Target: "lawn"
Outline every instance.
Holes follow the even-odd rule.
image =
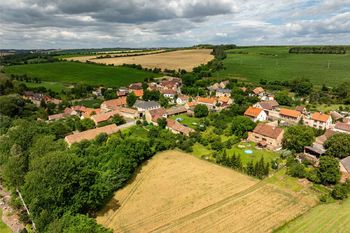
[[[195,143],[192,148],[193,149],[192,154],[200,158],[204,157],[202,156],[207,156],[211,154],[214,151],[209,149],[203,145],[199,143]]]
[[[305,77],[310,79],[314,84],[319,85],[326,84],[331,86],[335,86],[344,81],[349,81],[350,65],[350,56],[349,52],[344,55],[318,54],[289,54],[288,51],[289,47],[251,47],[249,48],[240,48],[227,51],[228,55],[224,62],[225,70],[222,70],[213,74],[213,76],[223,78],[234,77],[254,82],[259,82],[260,79],[273,80],[278,80],[282,81]]]
[[[251,161],[256,162],[262,158],[260,157],[264,157],[264,161],[266,162],[270,162],[274,159],[281,157],[278,153],[271,151],[263,149],[258,149],[256,148],[254,143],[244,143],[242,142],[235,145],[230,149],[226,151],[228,156],[230,156],[234,154],[239,155],[240,155],[242,162],[244,165]],[[246,154],[244,151],[246,150],[251,150],[254,152],[251,154]]]
[[[332,233],[349,232],[350,226],[350,199],[349,199],[340,203],[322,204],[317,206],[306,213],[287,224],[275,232],[288,232],[292,233],[303,232],[317,232]]]
[[[2,209],[0,209],[0,232],[3,233],[10,233],[12,232],[10,228],[4,223],[3,223],[1,219],[2,219]]]
[[[160,76],[153,73],[125,67],[117,67],[92,64],[87,64],[71,62],[57,62],[53,63],[34,64],[11,66],[4,67],[4,71],[9,74],[18,74],[16,75],[26,74],[31,77],[37,77],[44,81],[52,82],[71,83],[78,83],[87,84],[95,86],[103,85],[104,86],[113,87],[126,86],[134,82],[141,82],[148,78]]]
[[[197,129],[197,128],[200,124],[201,119],[193,117],[191,117],[185,114],[181,114],[179,115],[175,115],[170,118],[175,120],[178,119],[182,118],[181,119],[183,120],[178,121],[182,124],[184,124],[191,128],[196,129]]]
[[[86,99],[88,100],[76,101],[72,104],[75,105],[80,105],[91,108],[99,108],[101,104],[104,101],[101,99]]]

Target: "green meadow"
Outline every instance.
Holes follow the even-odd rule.
[[[104,85],[102,86],[114,87],[125,86],[135,82],[141,82],[148,78],[156,77],[160,76],[153,73],[126,67],[117,67],[92,64],[88,64],[72,62],[57,62],[53,63],[32,64],[11,66],[4,67],[4,73],[20,75],[26,74],[31,77],[37,77],[46,82],[57,82],[70,84],[75,83],[87,84],[95,86]]]
[[[350,81],[350,50],[347,51],[347,54],[342,55],[322,54],[288,54],[289,47],[283,46],[285,47],[255,47],[239,48],[231,50],[227,50],[227,58],[223,61],[226,69],[214,73],[213,76],[223,78],[228,78],[233,77],[252,82],[259,82],[260,79],[265,79],[270,81],[277,80],[281,81],[290,80],[297,78],[308,78],[316,85],[327,84],[325,85],[335,86],[344,81]]]

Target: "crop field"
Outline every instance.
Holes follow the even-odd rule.
[[[335,86],[344,81],[350,81],[350,51],[343,55],[319,54],[288,54],[289,47],[252,47],[250,48],[240,48],[227,51],[228,55],[224,62],[226,69],[215,73],[213,76],[223,78],[233,77],[253,82],[259,82],[260,79],[285,81],[297,78],[309,78],[314,84],[319,85],[326,84],[331,86]]]
[[[323,233],[344,233],[349,232],[350,228],[350,201],[349,199],[341,203],[323,204],[316,207],[312,209],[305,214],[292,221],[277,231],[275,232],[292,233],[300,233],[304,232]]]
[[[31,77],[37,77],[44,81],[50,82],[73,83],[79,83],[92,85],[96,86],[101,85],[112,87],[125,86],[135,82],[141,82],[147,78],[158,77],[159,75],[150,72],[124,67],[115,67],[92,64],[88,64],[69,62],[57,62],[53,63],[34,64],[3,67],[6,74],[15,74],[19,75],[26,74]]]
[[[98,63],[119,65],[126,64],[139,64],[145,68],[157,68],[174,70],[183,69],[187,71],[192,71],[193,68],[198,66],[202,64],[206,64],[214,58],[214,56],[210,54],[212,50],[210,49],[193,49],[191,50],[180,50],[169,52],[148,55],[127,57],[110,58],[102,59],[94,59],[89,61],[93,62]]]
[[[86,56],[78,55],[77,56],[71,55],[66,56],[64,55],[57,57],[63,59],[70,61],[76,61],[83,62],[90,61],[98,63],[96,60],[101,60],[96,57],[109,55],[115,57],[120,57],[132,55],[149,54],[157,53],[165,51],[166,50],[153,50],[151,51],[139,51],[122,52],[116,53],[112,51],[111,52],[107,52],[101,53],[94,55],[90,55]]]
[[[269,232],[308,210],[316,204],[314,197],[305,192],[303,194],[285,189],[268,182],[258,180],[234,171],[197,158],[188,154],[176,151],[168,151],[158,154],[141,167],[134,179],[126,186],[117,192],[104,209],[99,212],[96,219],[98,223],[110,228],[115,232]]]

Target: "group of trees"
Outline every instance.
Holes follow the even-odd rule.
[[[55,62],[59,60],[53,56],[49,54],[41,53],[33,53],[25,52],[23,53],[17,53],[12,55],[2,56],[0,58],[0,65],[17,65],[35,63],[42,63]]]
[[[346,53],[346,49],[345,47],[337,46],[330,46],[312,47],[303,47],[299,46],[301,47],[293,47],[289,49],[289,53],[304,54],[344,54]]]

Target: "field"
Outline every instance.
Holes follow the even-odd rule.
[[[155,54],[139,56],[123,57],[113,58],[99,59],[95,59],[89,60],[92,62],[106,64],[122,65],[123,64],[139,64],[145,68],[157,68],[174,70],[183,69],[187,71],[192,71],[193,68],[203,64],[207,63],[215,57],[209,53],[213,50],[209,49],[193,49],[191,50],[180,50]]]
[[[227,51],[228,55],[224,62],[226,69],[216,73],[212,76],[223,78],[234,77],[254,82],[259,82],[260,79],[273,80],[278,80],[282,81],[305,77],[310,79],[314,84],[319,85],[326,84],[332,86],[334,86],[344,81],[348,81],[350,72],[350,58],[349,49],[345,55],[299,54],[288,54],[288,47],[253,47],[251,48],[241,48]]]
[[[83,62],[90,61],[98,63],[96,60],[100,60],[101,59],[96,59],[97,57],[102,56],[108,55],[115,56],[124,56],[133,55],[146,54],[150,54],[157,53],[165,51],[166,50],[154,50],[150,51],[137,51],[123,52],[123,53],[120,51],[110,52],[101,53],[94,55],[87,55],[89,56],[83,55],[75,55],[77,56],[71,55],[64,55],[57,57],[63,59],[70,61],[78,61]]]
[[[65,90],[69,88],[62,83],[56,82],[46,82],[44,81],[40,83],[25,82],[21,82],[22,83],[26,85],[26,86],[30,88],[45,87],[47,89],[52,89],[50,90],[54,91],[58,93],[61,93],[62,90]],[[19,82],[19,81],[14,80],[16,81],[14,82]]]
[[[18,75],[25,74],[32,77],[37,77],[44,81],[50,82],[73,83],[82,83],[96,86],[101,85],[111,87],[125,86],[134,82],[140,82],[147,78],[160,76],[153,73],[148,72],[125,67],[115,67],[92,64],[86,64],[70,62],[57,62],[55,63],[48,63],[24,65],[10,66],[4,67],[5,73]]]
[[[2,217],[2,209],[0,209],[0,232],[3,233],[11,233],[11,229],[4,223],[3,223],[1,219]]]
[[[345,233],[350,231],[350,199],[349,199],[341,203],[323,204],[316,207],[312,209],[305,214],[292,221],[277,231],[275,232],[292,233],[312,232],[315,233]]]
[[[168,151],[158,154],[141,167],[134,179],[125,187],[117,192],[110,202],[97,216],[97,222],[118,232],[269,232],[306,211],[316,204],[315,197],[304,189],[300,192],[294,192],[280,187],[268,182],[258,180],[234,171],[208,162],[178,151]]]

